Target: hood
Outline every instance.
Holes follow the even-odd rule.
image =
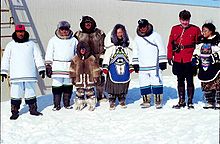
[[[82,30],[82,32],[87,33],[93,33],[96,29],[96,23],[94,19],[92,17],[88,16],[83,16],[81,22],[80,23],[80,27]],[[90,29],[86,29],[85,27],[85,23],[87,22],[91,22],[92,25]]]
[[[29,34],[26,30],[25,32],[24,37],[23,39],[18,39],[16,35],[16,33],[15,31],[12,35],[12,38],[15,42],[22,43],[29,41]]]
[[[80,41],[77,46],[77,51],[76,52],[77,54],[80,58],[81,60],[84,56],[84,59],[87,59],[91,54],[91,49],[88,44],[88,43],[81,41]],[[83,56],[80,52],[80,51],[83,47],[84,48],[86,49],[86,52]]]
[[[139,28],[138,26],[136,31],[138,36],[143,37],[151,35],[153,32],[153,25],[149,23],[148,25],[148,29],[145,33],[141,33],[139,29]]]
[[[129,41],[129,40],[126,29],[124,28],[126,27],[120,24],[116,24],[112,31],[111,36],[111,42],[115,45],[117,46],[128,47],[130,42]],[[124,32],[123,39],[118,39],[117,35],[117,31],[120,27]]]
[[[71,29],[68,36],[61,36],[58,29],[55,31],[55,35],[60,39],[69,39],[73,37],[73,33]]]

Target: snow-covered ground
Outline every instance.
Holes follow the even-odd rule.
[[[207,110],[203,109],[204,103],[199,80],[195,78],[195,86],[196,86],[194,102],[195,106],[195,110],[189,110],[186,108],[178,110],[172,109],[172,106],[178,102],[176,87],[176,76],[164,76],[164,92],[163,109],[156,109],[152,107],[148,109],[141,109],[139,105],[142,101],[139,91],[137,75],[133,73],[133,78],[130,84],[130,88],[127,98],[127,109],[122,109],[118,105],[114,111],[110,111],[108,103],[104,102],[97,106],[96,110],[92,112],[87,110],[87,107],[81,111],[62,109],[56,112],[52,111],[52,95],[40,96],[38,98],[38,108],[44,115],[39,117],[31,116],[28,111],[28,108],[23,101],[20,112],[20,116],[16,121],[9,120],[10,115],[10,101],[1,102],[1,143],[4,144],[81,144],[219,144],[219,110]]]

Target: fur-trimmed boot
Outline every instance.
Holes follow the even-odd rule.
[[[178,86],[178,88],[179,100],[178,104],[173,106],[174,109],[179,109],[183,107],[183,109],[186,105],[185,100],[185,86]]]
[[[163,94],[155,94],[154,97],[154,101],[156,109],[161,109],[162,107],[162,102]]]
[[[90,96],[92,97],[87,98],[86,102],[88,107],[89,112],[90,111],[94,111],[96,106],[96,97],[94,96]]]
[[[122,108],[127,108],[126,103],[126,96],[123,94],[118,96],[119,104],[121,107]]]
[[[37,111],[37,102],[36,98],[31,98],[33,99],[25,99],[26,104],[30,105],[29,106],[29,111],[31,115],[38,116],[43,115],[43,114]]]
[[[206,103],[204,107],[202,108],[207,109],[214,109],[215,107],[215,91],[204,91],[204,96],[206,100]]]
[[[141,96],[143,97],[143,103],[140,104],[141,108],[148,108],[152,105],[150,105],[151,99],[151,94],[149,94]]]
[[[72,93],[73,87],[72,85],[68,86],[63,86],[63,103],[65,108],[67,109],[71,109],[74,107],[70,106],[70,101]]]
[[[187,87],[188,103],[187,102],[188,109],[194,109],[193,102],[194,91],[194,87]]]
[[[18,100],[11,99],[11,111],[12,115],[10,116],[10,120],[16,120],[19,116],[19,112],[21,101],[20,99]]]
[[[60,101],[61,103],[61,98],[63,90],[63,89],[62,85],[61,87],[52,87],[53,99],[54,106],[52,110],[55,111],[59,111],[61,108]]]
[[[111,94],[109,94],[109,102],[110,108],[108,109],[113,110],[115,110],[116,106],[115,104],[116,98],[116,96]]]
[[[220,91],[216,91],[215,95],[216,99],[216,103],[215,108],[220,110]]]
[[[214,109],[215,107],[215,91],[204,91],[204,96],[206,100],[206,103],[204,107],[202,108],[207,109]]]

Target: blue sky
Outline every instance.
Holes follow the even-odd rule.
[[[220,0],[133,0],[131,1],[136,1],[149,2],[164,3],[173,4],[188,5],[202,6],[209,7],[213,7],[220,8]]]

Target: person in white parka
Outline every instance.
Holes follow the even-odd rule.
[[[45,58],[46,68],[46,73],[49,78],[53,77],[52,78],[52,89],[54,106],[53,111],[57,111],[61,109],[61,105],[60,104],[62,96],[63,94],[63,103],[65,108],[67,109],[71,109],[70,102],[71,97],[73,88],[72,82],[69,76],[70,72],[70,64],[72,59],[76,53],[76,47],[78,43],[77,38],[73,37],[73,33],[70,28],[70,24],[66,21],[60,21],[57,26],[57,28],[55,32],[55,36],[54,36],[50,39],[48,44]]]
[[[45,76],[45,68],[41,53],[39,49],[34,42],[29,40],[29,33],[25,30],[25,26],[20,24],[15,26],[15,31],[12,35],[13,40],[7,44],[1,63],[1,74],[2,80],[3,82],[6,77],[7,79],[7,75],[10,75],[10,79],[11,87],[10,91],[11,99],[11,111],[12,115],[9,119],[13,120],[17,119],[19,116],[19,111],[22,100],[23,94],[25,99],[25,103],[29,105],[29,110],[31,115],[33,115],[38,116],[43,114],[37,111],[37,101],[35,91],[35,87],[37,80],[37,73],[36,68],[43,79]]]
[[[166,50],[163,43],[160,35],[153,30],[153,25],[148,22],[149,21],[145,19],[141,19],[138,21],[137,34],[137,35],[134,40],[135,41],[137,46],[136,49],[133,49],[133,57],[132,61],[135,72],[139,72],[140,91],[142,96],[143,96],[143,102],[142,107],[146,108],[150,107],[150,103],[151,96],[153,93],[155,100],[154,100],[156,108],[162,108],[163,85],[162,77],[162,73],[161,71],[166,69],[167,67]]]

